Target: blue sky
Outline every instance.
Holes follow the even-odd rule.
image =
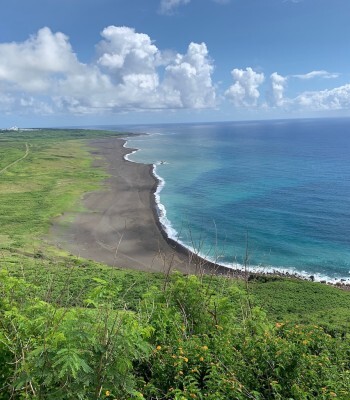
[[[350,116],[350,0],[1,0],[0,49],[0,127],[19,126],[51,126],[138,123],[219,121],[254,119]]]

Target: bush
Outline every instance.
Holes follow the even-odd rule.
[[[151,341],[154,350],[151,359],[138,365],[138,373],[142,378],[142,384],[139,388],[148,399],[188,399],[192,398],[217,400],[240,399],[327,399],[335,397],[343,399],[350,399],[349,350],[349,341],[332,338],[319,327],[291,325],[281,323],[273,324],[267,320],[265,313],[260,308],[249,309],[249,303],[244,292],[240,292],[234,285],[224,289],[230,296],[224,296],[219,292],[213,292],[209,285],[205,285],[197,277],[183,277],[177,276],[164,292],[154,289],[144,296],[140,311],[154,329]]]
[[[52,399],[74,399],[99,398],[107,392],[123,399],[131,399],[135,390],[135,378],[133,374],[133,361],[148,356],[149,346],[145,340],[150,331],[139,324],[135,315],[127,312],[113,310],[108,300],[113,293],[106,283],[100,280],[92,292],[88,302],[90,308],[57,308],[29,294],[34,289],[19,279],[10,277],[2,271],[0,285],[2,294],[1,321],[0,374],[3,391],[3,398]]]
[[[229,280],[222,280],[221,286],[216,284],[214,290],[209,279],[205,282],[194,276],[173,275],[163,290],[155,287],[146,292],[136,312],[116,309],[118,289],[114,284],[97,277],[83,307],[60,307],[39,299],[35,287],[18,278],[11,277],[4,271],[0,272],[0,379],[2,399],[143,399],[209,399],[213,400],[248,399],[292,399],[296,400],[315,399],[350,399],[350,343],[347,337],[332,337],[319,326],[306,326],[280,322],[271,323],[262,309],[250,307],[250,298]]]

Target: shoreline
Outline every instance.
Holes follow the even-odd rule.
[[[104,169],[109,176],[98,190],[85,194],[82,199],[84,210],[77,213],[71,213],[67,212],[55,220],[51,229],[51,242],[77,256],[101,262],[115,267],[154,272],[161,272],[168,273],[174,270],[187,274],[211,273],[239,277],[243,277],[242,272],[217,265],[198,256],[174,240],[169,238],[159,219],[158,208],[155,197],[159,182],[153,171],[153,165],[137,163],[127,160],[125,157],[138,149],[124,147],[128,137],[119,135],[109,138],[93,139],[88,142],[90,152],[94,159],[93,166]]]
[[[184,245],[169,237],[165,227],[160,220],[160,210],[155,197],[161,181],[155,173],[153,164],[144,164],[131,161],[126,157],[139,149],[126,147],[128,140],[137,134],[89,140],[89,150],[94,158],[94,166],[105,170],[110,175],[99,190],[86,194],[81,201],[88,211],[80,212],[76,215],[66,213],[55,222],[51,231],[57,245],[66,249],[78,256],[102,262],[115,267],[165,273],[175,270],[189,274],[207,274],[224,275],[238,278],[253,279],[260,276],[278,276],[311,281],[310,277],[291,272],[275,270],[269,271],[255,271],[250,267],[238,269],[224,266],[203,258]],[[339,280],[339,282],[319,281],[317,282],[350,290],[350,283]],[[67,226],[67,219],[74,217],[72,221]],[[112,241],[113,235],[120,239]]]

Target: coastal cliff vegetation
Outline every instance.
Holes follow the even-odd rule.
[[[350,399],[350,293],[328,285],[279,276],[267,276],[245,281],[221,276],[150,273],[115,268],[72,255],[56,247],[48,235],[51,220],[65,212],[77,212],[82,208],[79,200],[83,193],[98,188],[106,175],[102,169],[92,167],[92,157],[88,150],[87,139],[116,134],[109,132],[74,130],[35,130],[0,133],[0,399],[210,399],[214,400],[243,399]]]

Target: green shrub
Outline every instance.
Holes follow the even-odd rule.
[[[346,400],[350,398],[349,349],[349,341],[334,338],[327,334],[319,326],[302,326],[282,323],[272,324],[267,318],[265,313],[259,308],[250,309],[245,294],[232,285],[230,296],[223,296],[218,292],[213,292],[209,286],[204,284],[196,276],[184,277],[176,276],[164,292],[154,289],[145,295],[140,312],[154,329],[151,341],[154,350],[151,359],[137,365],[138,373],[142,378],[142,384],[139,388],[148,399],[188,399],[192,398],[217,400],[242,399],[330,399],[335,397]]]
[[[12,277],[5,271],[0,271],[0,367],[1,399],[143,399],[209,399],[213,400],[248,399],[340,399],[350,399],[350,343],[347,337],[333,337],[316,325],[300,325],[293,323],[271,323],[261,308],[251,308],[246,293],[231,280],[223,280],[214,286],[212,281],[192,276],[173,275],[164,289],[153,287],[145,293],[136,313],[116,308],[121,303],[115,301],[122,289],[109,280],[95,278],[83,307],[62,307],[39,299],[37,288],[20,278]]]
[[[32,288],[20,279],[10,277],[2,270],[0,285],[2,297],[0,339],[1,337],[0,357],[2,361],[0,370],[3,398],[23,399],[73,399],[100,398],[106,391],[121,399],[135,398],[135,378],[133,374],[133,360],[142,360],[149,354],[149,346],[145,340],[150,333],[150,329],[140,324],[134,314],[113,309],[108,299],[114,294],[112,289],[100,280],[92,292],[88,302],[90,308],[58,308],[31,295]]]

